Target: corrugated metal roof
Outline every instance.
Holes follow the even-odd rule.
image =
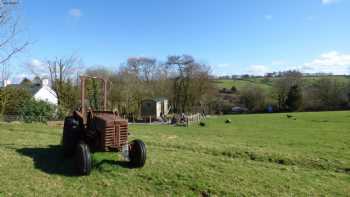
[[[153,100],[159,102],[160,101],[169,100],[165,97],[156,97],[148,100]]]

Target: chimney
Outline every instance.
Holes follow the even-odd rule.
[[[49,80],[47,78],[43,78],[42,81],[42,86],[48,86],[49,84]]]
[[[41,85],[44,86],[49,86],[49,79],[45,78],[44,77],[41,81]]]
[[[9,80],[3,80],[3,87],[6,87],[11,84],[11,81]]]

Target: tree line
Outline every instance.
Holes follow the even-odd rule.
[[[171,111],[175,113],[184,113],[195,112],[209,108],[210,104],[215,98],[215,88],[210,75],[210,66],[199,63],[191,56],[187,55],[173,55],[168,57],[164,63],[153,58],[143,57],[133,57],[129,58],[119,66],[115,68],[89,68],[82,72],[78,72],[79,62],[79,58],[73,57],[52,59],[45,62],[46,70],[45,75],[49,78],[52,89],[56,92],[58,103],[56,116],[62,118],[73,110],[80,108],[80,92],[79,75],[90,75],[105,78],[109,80],[108,89],[108,108],[119,111],[119,113],[136,117],[140,116],[142,100],[147,99],[151,99],[161,97],[167,98],[171,104]],[[23,106],[10,102],[19,102],[24,103],[29,97],[24,88],[19,91],[14,91],[10,88],[2,88],[0,94],[0,99],[4,103],[0,107],[2,114],[19,114],[20,109],[10,107],[12,106]],[[101,109],[102,103],[102,85],[99,81],[89,80],[86,84],[87,106],[97,110]],[[24,79],[21,84],[31,85],[30,79]]]
[[[53,89],[57,93],[58,105],[56,109],[34,101],[25,88],[20,89],[11,87],[0,89],[0,109],[1,115],[11,114],[39,116],[54,114],[59,120],[80,107],[80,92],[79,75],[81,74],[101,77],[109,80],[108,89],[108,108],[116,110],[121,114],[134,117],[140,117],[142,100],[163,97],[168,98],[173,113],[189,113],[193,112],[210,113],[231,113],[233,107],[240,107],[245,108],[250,112],[266,112],[271,110],[275,112],[292,111],[309,111],[350,109],[350,83],[336,77],[324,76],[308,80],[299,71],[288,71],[280,73],[278,77],[266,77],[260,82],[269,84],[269,88],[263,87],[258,83],[237,88],[234,86],[229,89],[219,89],[215,82],[216,78],[210,75],[210,66],[199,63],[190,55],[173,55],[167,57],[166,61],[162,62],[153,58],[143,57],[132,57],[128,59],[114,70],[110,68],[90,68],[81,73],[76,69],[79,65],[79,59],[73,57],[50,60],[46,62],[48,78]],[[86,83],[87,106],[100,111],[102,104],[102,83],[93,80]],[[28,79],[23,79],[21,87],[29,86],[32,82]]]
[[[136,57],[128,58],[127,61],[120,66],[114,71],[104,68],[92,69],[88,69],[85,74],[90,75],[108,78],[112,83],[109,94],[110,97],[109,102],[110,108],[116,109],[123,114],[131,114],[140,116],[142,100],[163,97],[167,98],[171,104],[171,110],[176,113],[194,112],[208,107],[215,96],[214,85],[211,81],[210,70],[210,66],[199,63],[191,56],[187,55],[173,55],[167,57],[166,61],[162,62],[153,58],[141,57]],[[88,87],[88,92],[96,92],[98,88]]]
[[[260,84],[256,83],[242,87],[238,91],[236,87],[232,87],[230,91],[222,91],[221,101],[223,104],[223,111],[228,112],[232,105],[245,107],[251,112],[266,112],[270,109],[276,112],[299,111],[341,110],[345,110],[350,108],[350,80],[344,80],[345,76],[342,78],[330,75],[313,77],[304,75],[304,74],[298,71],[286,71],[284,72],[279,72],[277,77],[265,76],[262,80],[260,76]],[[266,84],[266,87],[262,87],[261,84]]]

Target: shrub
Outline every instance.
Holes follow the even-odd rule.
[[[206,124],[205,122],[200,122],[199,125],[203,127],[207,125]]]
[[[237,88],[234,86],[232,86],[231,89],[232,93],[236,93],[237,92]]]
[[[18,115],[19,110],[27,101],[31,99],[31,97],[30,93],[26,90],[22,88],[8,87],[7,87],[0,90],[0,98],[1,104],[0,106],[1,114],[12,115]]]
[[[56,115],[56,119],[57,118],[60,120],[62,120],[71,113],[71,110],[70,110],[66,108],[61,105],[62,106],[58,107]]]
[[[34,99],[30,99],[23,103],[19,110],[19,114],[22,116],[24,121],[29,123],[30,122],[45,122],[49,120],[50,119],[52,119],[55,113],[55,107],[43,101],[35,101]]]

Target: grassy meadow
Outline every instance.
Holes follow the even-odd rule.
[[[285,114],[238,115],[211,117],[206,120],[206,126],[191,125],[189,128],[164,125],[130,125],[131,138],[139,138],[145,141],[148,151],[148,156],[145,167],[141,169],[129,169],[121,159],[120,155],[113,153],[97,153],[93,155],[94,168],[90,176],[78,177],[74,175],[72,160],[64,160],[59,146],[62,130],[58,127],[52,127],[42,124],[0,123],[0,196],[123,196],[127,195],[142,196],[302,196],[350,196],[350,112],[291,113],[292,118],[287,118]],[[226,119],[231,119],[231,124],[224,124]]]
[[[252,77],[254,78],[238,79],[228,79],[216,80],[215,83],[219,88],[224,88],[231,89],[232,86],[234,86],[239,90],[247,86],[255,85],[265,90],[270,91],[272,87],[273,81],[279,78],[272,78],[256,77]],[[330,78],[342,83],[350,83],[350,77],[346,76],[339,76],[335,75],[333,76],[327,76],[327,78]],[[317,77],[313,76],[304,76],[303,79],[306,85],[314,82],[319,79],[323,77],[319,76]]]

